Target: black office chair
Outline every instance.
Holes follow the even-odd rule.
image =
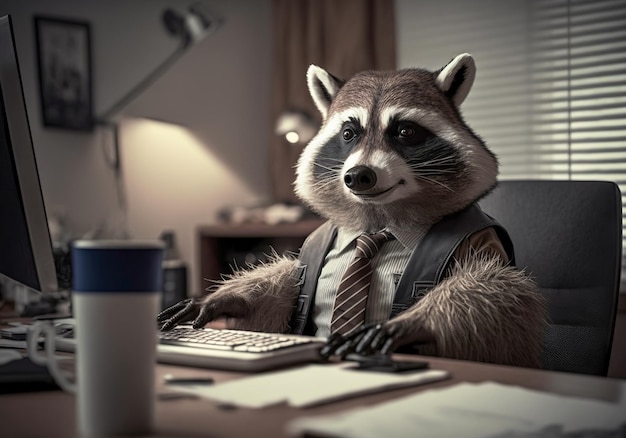
[[[495,190],[478,203],[484,211],[498,220],[508,231],[514,244],[516,265],[527,270],[539,285],[549,304],[550,325],[546,333],[542,365],[546,369],[607,376],[618,300],[621,268],[622,228],[621,196],[618,186],[611,182],[583,181],[536,181],[502,181]]]

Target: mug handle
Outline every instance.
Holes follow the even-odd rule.
[[[68,379],[68,373],[63,371],[59,368],[59,364],[55,356],[56,350],[55,345],[56,329],[52,323],[47,321],[42,321],[30,327],[27,336],[27,353],[32,362],[38,365],[46,366],[55,381],[65,392],[76,393],[76,384]],[[44,345],[45,355],[39,353],[38,348],[39,340],[42,335],[44,336]]]

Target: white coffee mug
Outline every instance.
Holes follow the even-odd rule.
[[[75,320],[77,375],[76,384],[72,383],[58,365],[55,355],[55,330],[51,323],[37,323],[29,335],[29,356],[38,363],[46,362],[51,373],[61,388],[77,394],[78,428],[82,436],[106,436],[147,434],[152,430],[154,419],[155,386],[154,373],[157,333],[156,316],[159,310],[162,273],[163,244],[158,242],[120,241],[103,240],[99,241],[77,241],[72,244],[72,301]],[[45,334],[45,359],[35,351],[40,334]]]
[[[60,363],[61,358],[56,356],[56,328],[52,321],[42,320],[34,323],[29,329],[27,335],[27,350],[29,358],[36,364],[46,366],[51,375],[60,388],[67,392],[76,393],[76,385],[72,373],[66,370],[61,370]],[[43,354],[38,351],[39,347],[39,341],[43,339],[44,350]]]

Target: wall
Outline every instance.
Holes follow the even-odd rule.
[[[91,133],[44,128],[40,118],[33,14],[89,21],[91,25],[94,103],[96,116],[106,111],[177,48],[177,42],[165,32],[161,24],[161,14],[168,7],[182,10],[194,2],[177,0],[89,1],[2,0],[0,14],[12,14],[27,104],[44,197],[49,215],[64,215],[72,237],[95,234],[105,237],[116,237],[127,233],[136,238],[156,238],[165,229],[176,231],[182,256],[191,268],[189,279],[191,292],[195,293],[196,252],[194,230],[196,225],[213,221],[217,211],[225,206],[258,204],[268,201],[269,187],[267,177],[267,139],[271,128],[268,116],[271,50],[271,5],[269,0],[219,0],[202,2],[208,9],[225,20],[220,29],[192,47],[156,82],[126,108],[120,125],[122,177],[118,182],[109,163],[112,151],[110,131],[100,128]],[[183,126],[163,124],[137,119],[133,116],[144,116],[177,123]]]

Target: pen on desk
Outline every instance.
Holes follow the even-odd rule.
[[[166,374],[164,378],[166,384],[191,385],[205,384],[209,385],[214,383],[214,378],[206,376],[184,377],[176,377],[170,374]]]
[[[74,316],[72,314],[62,313],[46,313],[48,314],[37,315],[33,316],[32,321],[48,320],[66,319],[70,319]]]
[[[158,401],[171,401],[185,399],[195,399],[199,398],[197,395],[189,393],[175,392],[166,392],[157,394]]]

